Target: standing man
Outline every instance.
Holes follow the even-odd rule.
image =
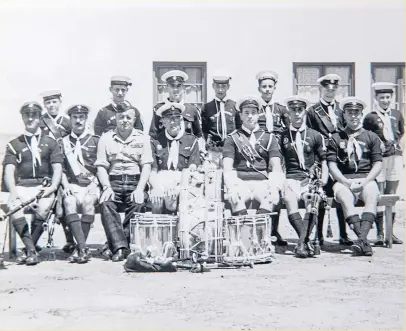
[[[46,135],[41,131],[40,126],[42,108],[37,102],[33,101],[22,104],[20,111],[25,128],[24,133],[7,144],[5,156],[3,163],[4,169],[4,179],[5,185],[10,193],[8,208],[12,209],[38,194],[40,190],[44,190],[41,198],[38,202],[38,209],[35,213],[30,232],[23,210],[21,210],[10,216],[12,224],[23,243],[25,247],[21,256],[16,259],[18,264],[34,265],[39,262],[35,247],[40,237],[44,230],[43,225],[51,208],[56,192],[61,180],[63,157],[60,147],[54,139]],[[53,178],[50,187],[44,188],[40,185],[45,177]]]
[[[136,120],[136,110],[131,106],[123,103],[117,106],[116,119],[117,127],[101,136],[97,149],[97,160],[95,164],[99,181],[102,186],[102,191],[100,199],[102,223],[109,243],[102,253],[105,258],[110,259],[114,262],[122,261],[129,254],[130,228],[130,220],[134,213],[144,211],[146,203],[145,192],[151,170],[152,158],[150,138],[141,131],[133,128]],[[125,218],[122,225],[119,210],[125,211]]]
[[[210,153],[213,160],[216,163],[221,167],[223,146],[225,140],[230,133],[241,127],[241,124],[238,113],[235,107],[236,102],[227,97],[227,91],[229,90],[231,77],[227,76],[214,76],[212,86],[215,92],[215,98],[211,101],[203,105],[202,114],[202,129],[207,149]]]
[[[306,116],[307,126],[319,132],[323,136],[327,149],[334,133],[341,131],[344,127],[343,113],[336,99],[337,93],[341,79],[337,74],[328,74],[321,77],[317,81],[320,85],[320,100],[314,105],[309,108]],[[340,237],[338,242],[342,245],[352,245],[352,241],[348,237],[346,229],[346,225],[341,206],[337,210]],[[317,232],[320,245],[324,244],[323,229],[325,209],[321,204],[318,216],[318,223]],[[330,177],[325,189],[328,197],[333,195],[332,187],[334,183]]]
[[[108,105],[103,108],[97,113],[94,123],[94,133],[99,136],[106,132],[113,129],[117,126],[116,119],[117,105],[124,102],[128,104],[135,112],[135,119],[134,128],[143,131],[143,125],[140,112],[127,101],[125,99],[126,95],[128,92],[129,88],[132,84],[130,78],[123,76],[112,76],[110,82],[110,87],[109,89],[112,95],[112,102]]]
[[[396,194],[403,169],[402,149],[399,143],[404,134],[404,119],[401,112],[390,107],[394,91],[394,83],[379,82],[372,85],[375,93],[372,112],[366,115],[363,122],[364,129],[369,130],[377,134],[381,142],[381,147],[383,154],[382,170],[376,179],[378,183],[381,194]],[[376,220],[377,232],[377,241],[375,245],[384,245],[383,221],[384,215],[384,207],[378,207],[378,211]],[[404,243],[394,235],[392,240],[395,245]],[[394,226],[395,218],[395,206],[393,206],[392,215]]]
[[[309,101],[299,96],[293,96],[285,100],[289,112],[290,124],[289,128],[282,133],[280,140],[280,144],[282,155],[284,156],[286,168],[286,178],[283,190],[283,197],[286,207],[289,221],[296,232],[299,238],[295,253],[297,257],[304,258],[314,255],[314,249],[309,239],[314,226],[314,221],[310,213],[306,213],[303,220],[299,212],[298,202],[304,199],[304,194],[308,192],[308,187],[311,167],[317,162],[321,164],[321,185],[323,186],[327,183],[328,177],[328,169],[326,159],[326,152],[323,138],[321,134],[314,130],[306,126],[306,111],[309,105]],[[306,210],[308,202],[310,201],[306,200]]]
[[[43,98],[44,106],[46,110],[42,114],[40,122],[40,127],[43,133],[55,139],[59,144],[62,150],[62,138],[70,134],[71,130],[70,122],[69,118],[62,114],[61,108],[62,100],[62,96],[60,90],[52,90],[50,91],[46,91],[41,94]],[[67,225],[64,218],[64,212],[62,203],[63,195],[62,188],[59,186],[57,193],[57,200],[55,216],[62,227],[66,238],[66,243],[62,249],[67,253],[72,253],[75,247],[74,238]]]
[[[66,222],[77,243],[75,251],[68,259],[71,262],[84,263],[88,262],[90,255],[90,250],[86,247],[86,243],[95,215],[95,205],[97,204],[100,193],[99,183],[97,177],[97,170],[95,164],[97,153],[97,145],[100,137],[91,134],[85,129],[89,111],[89,107],[80,104],[70,107],[68,110],[72,132],[67,136],[63,138],[63,149],[65,157],[65,171],[62,175],[62,184],[64,192],[64,197],[63,201],[66,217]],[[80,219],[78,212],[82,214]]]
[[[363,111],[367,105],[361,100],[354,97],[350,97],[341,101],[341,107],[343,110],[346,126],[344,130],[334,134],[334,135],[329,147],[327,159],[330,172],[335,181],[333,188],[335,200],[342,205],[345,218],[350,228],[354,231],[358,238],[354,243],[352,247],[354,253],[361,255],[372,256],[373,252],[371,247],[367,239],[368,234],[376,218],[377,206],[380,195],[376,179],[380,172],[382,167],[382,155],[379,138],[375,133],[366,130],[362,128],[362,123]],[[358,199],[363,200],[365,206],[362,214],[361,219],[355,206]]]
[[[171,104],[166,103],[156,111],[156,115],[160,117],[165,128],[159,135],[158,139],[151,139],[151,145],[153,158],[152,171],[149,180],[151,187],[152,214],[176,213],[178,209],[178,199],[180,191],[180,186],[182,170],[193,164],[197,166],[201,164],[197,139],[194,135],[185,132],[184,127],[180,124],[183,120],[182,115],[185,109],[184,105],[176,103]]]
[[[200,113],[199,109],[191,103],[185,103],[184,98],[185,89],[183,84],[188,80],[188,76],[185,72],[178,70],[171,70],[162,75],[161,80],[167,83],[168,98],[163,102],[157,104],[154,108],[149,134],[153,139],[157,139],[160,132],[164,130],[164,128],[160,117],[156,115],[156,111],[165,103],[179,103],[184,105],[186,110],[182,113],[183,121],[181,124],[185,127],[185,132],[195,135],[199,140],[200,150],[204,150],[205,145],[202,132]]]

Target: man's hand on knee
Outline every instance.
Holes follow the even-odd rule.
[[[99,203],[102,204],[102,203],[110,200],[114,200],[115,195],[113,189],[111,187],[107,187],[102,193],[100,199],[99,198]]]

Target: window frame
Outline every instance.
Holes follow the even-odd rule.
[[[371,86],[371,96],[370,101],[371,99],[371,105],[373,104],[374,94],[373,87],[372,89],[372,84],[376,82],[374,79],[374,69],[379,68],[396,68],[401,79],[397,79],[397,91],[396,95],[398,98],[398,100],[395,100],[396,109],[397,109],[405,116],[406,107],[405,104],[406,100],[405,96],[405,92],[406,72],[405,74],[406,66],[406,62],[370,62]],[[402,100],[402,94],[403,96],[403,103]]]
[[[158,102],[158,86],[165,86],[165,83],[159,83],[159,79],[157,76],[157,70],[162,67],[166,68],[171,67],[174,68],[170,70],[180,70],[184,71],[187,67],[200,67],[202,70],[202,83],[192,84],[185,83],[184,86],[193,85],[202,86],[202,99],[201,103],[191,103],[200,109],[202,108],[205,103],[207,103],[207,62],[181,61],[153,61],[153,103],[155,106]]]
[[[314,86],[316,87],[320,85],[318,83],[312,84],[298,84],[298,80],[297,69],[301,67],[319,67],[321,72],[320,78],[326,74],[325,67],[344,66],[348,66],[350,70],[349,77],[350,77],[349,92],[348,96],[355,96],[355,62],[293,62],[293,94],[297,95],[299,86]],[[312,105],[316,103],[311,103]]]

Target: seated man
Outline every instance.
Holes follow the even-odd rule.
[[[383,157],[381,150],[379,137],[375,133],[362,129],[362,123],[363,111],[367,105],[361,100],[354,97],[350,97],[341,101],[341,107],[343,110],[346,126],[344,130],[334,134],[328,152],[327,160],[331,174],[336,182],[333,187],[334,197],[337,202],[341,204],[347,223],[359,238],[351,247],[356,254],[371,256],[373,252],[371,247],[367,240],[368,233],[375,220],[380,195],[376,179],[381,170]],[[355,205],[359,198],[365,203],[364,211],[360,219],[357,211]]]
[[[152,170],[149,181],[151,188],[151,193],[152,211],[154,214],[171,213],[176,213],[178,205],[178,198],[180,191],[181,172],[184,168],[188,168],[191,164],[200,165],[200,157],[198,141],[194,135],[185,132],[184,126],[181,125],[182,115],[185,109],[184,105],[176,103],[166,103],[156,111],[156,115],[160,117],[165,130],[159,133],[157,139],[151,138],[151,146],[153,158]]]
[[[261,204],[257,213],[271,213],[280,200],[279,189],[281,185],[280,179],[283,174],[281,166],[281,155],[279,149],[277,140],[274,135],[266,132],[258,126],[258,117],[260,105],[256,98],[251,97],[247,97],[240,100],[236,105],[236,109],[240,112],[240,116],[242,123],[242,127],[234,132],[226,138],[223,150],[223,158],[224,180],[226,188],[228,192],[228,200],[231,205],[233,215],[246,215],[247,212],[245,203],[251,200],[256,200]],[[279,244],[287,243],[282,238],[276,229],[273,229],[272,235],[277,237]]]
[[[42,108],[36,101],[25,103],[20,110],[25,128],[24,133],[7,144],[5,156],[3,163],[4,169],[4,183],[10,194],[8,206],[10,210],[16,207],[25,201],[36,196],[42,190],[44,191],[42,196],[38,203],[38,208],[35,213],[30,232],[23,210],[17,212],[10,216],[11,221],[17,233],[21,239],[25,247],[21,256],[17,258],[17,264],[36,265],[39,261],[35,246],[44,230],[43,225],[51,208],[57,190],[60,183],[62,170],[63,156],[59,145],[54,139],[44,134],[40,128],[40,119]],[[44,188],[40,185],[45,177],[53,178],[50,187]]]
[[[136,119],[136,111],[130,104],[124,103],[117,106],[116,120],[117,124],[116,129],[104,133],[100,138],[97,149],[97,159],[95,164],[99,181],[103,188],[101,196],[99,201],[101,205],[101,218],[108,242],[102,253],[105,258],[110,259],[114,262],[122,261],[129,252],[130,230],[130,220],[135,212],[140,212],[145,209],[146,201],[146,186],[151,170],[152,158],[150,138],[141,131],[134,128],[134,123]],[[125,218],[122,225],[119,210],[125,211]]]
[[[282,133],[280,139],[281,152],[284,157],[286,169],[286,179],[284,183],[283,193],[283,197],[286,207],[289,221],[296,232],[299,238],[295,253],[297,257],[305,258],[314,254],[314,249],[309,239],[309,237],[314,227],[315,219],[310,217],[310,213],[306,212],[303,220],[299,212],[299,201],[304,199],[304,195],[308,190],[309,177],[311,168],[318,162],[321,163],[321,185],[326,185],[328,178],[328,169],[326,159],[326,154],[323,137],[316,131],[306,126],[306,111],[309,105],[308,100],[299,96],[293,96],[285,100],[287,107],[290,120],[289,128]]]
[[[72,131],[69,136],[63,138],[63,147],[65,158],[65,171],[62,175],[62,184],[64,191],[63,205],[64,205],[66,217],[66,222],[77,243],[77,246],[74,252],[69,258],[69,262],[86,263],[90,257],[90,251],[86,246],[86,241],[95,216],[95,205],[97,204],[100,192],[99,183],[96,176],[97,170],[94,164],[96,160],[99,137],[91,134],[86,130],[86,126],[89,110],[88,106],[80,105],[76,105],[68,109]],[[80,219],[78,213],[80,210],[82,214]]]

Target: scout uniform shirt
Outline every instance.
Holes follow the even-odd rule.
[[[64,137],[70,134],[71,130],[71,126],[69,118],[63,115],[52,116],[48,114],[50,113],[45,112],[41,117],[40,122],[40,127],[44,134],[58,140],[59,137],[55,137],[53,133],[50,130],[45,121],[52,121],[55,127],[58,131],[61,137]]]
[[[63,155],[59,144],[52,138],[41,133],[35,136],[38,142],[37,147],[38,154],[34,159],[31,150],[31,137],[24,134],[12,140],[7,144],[5,156],[3,162],[3,168],[8,164],[15,164],[16,185],[25,186],[35,186],[40,184],[44,177],[48,177],[52,178],[53,173],[52,164],[55,163],[59,163],[63,164]]]
[[[349,137],[346,132],[342,131],[334,134],[327,153],[327,162],[336,162],[339,169],[346,178],[365,178],[371,170],[374,162],[382,161],[383,157],[381,151],[379,137],[373,132],[362,129],[360,133],[352,138]]]
[[[224,144],[223,151],[223,158],[231,158],[234,160],[233,167],[237,172],[238,179],[247,180],[264,180],[268,179],[260,172],[271,172],[271,168],[270,159],[274,157],[282,157],[280,153],[277,141],[274,135],[267,132],[257,127],[252,134],[247,128],[242,127],[241,129],[236,131],[229,136],[227,138]],[[234,139],[239,139],[240,135],[247,138],[248,141],[251,141],[251,145],[246,147],[251,148],[254,144],[254,148],[258,155],[252,162],[247,162],[247,160],[242,153],[240,148],[235,143]]]
[[[365,116],[363,123],[363,128],[371,131],[377,134],[383,143],[385,147],[382,151],[384,157],[395,155],[402,155],[402,151],[399,145],[399,141],[404,134],[404,118],[400,111],[395,109],[391,109],[388,113],[392,129],[393,136],[393,140],[385,138],[384,131],[384,115],[380,116],[378,114],[376,111],[372,111]]]
[[[223,132],[223,127],[221,114],[220,109],[220,100],[213,99],[212,101],[203,105],[202,114],[201,113],[202,121],[202,131],[206,140],[208,144],[214,146],[219,147],[223,146],[226,136],[236,130],[241,128],[241,121],[238,113],[235,107],[236,103],[235,101],[228,99],[225,101],[224,108],[225,123],[226,132]]]
[[[112,103],[99,110],[94,122],[94,133],[99,136],[100,136],[104,133],[116,128],[117,125],[116,120],[116,108],[118,106],[114,103]],[[134,124],[134,128],[143,131],[143,126],[139,110],[134,107],[136,119]]]
[[[312,106],[307,110],[306,122],[306,126],[317,131],[322,134],[325,139],[326,146],[328,145],[331,135],[335,133],[344,129],[345,123],[342,110],[339,107],[339,103],[336,101],[330,105],[333,109],[335,115],[336,121],[336,128],[333,124],[329,116],[328,105],[325,104],[319,101],[319,102]]]
[[[290,121],[288,114],[288,111],[286,107],[276,102],[267,104],[262,98],[259,98],[260,107],[259,112],[258,123],[261,129],[268,131],[267,124],[266,116],[267,112],[267,106],[270,107],[270,111],[272,115],[273,121],[273,133],[278,136],[282,133],[282,131],[289,127]]]
[[[77,138],[71,135],[67,136],[63,138],[63,143],[65,158],[64,170],[69,182],[77,184],[86,185],[90,184],[91,180],[97,175],[97,170],[95,163],[97,156],[97,146],[100,137],[85,132],[83,135]],[[79,176],[75,175],[66,153],[71,153],[73,157],[73,160],[81,164],[77,166],[81,171]]]
[[[326,152],[323,137],[316,131],[310,128],[305,127],[304,131],[294,131],[290,129],[285,130],[281,135],[279,141],[282,154],[284,158],[286,170],[286,178],[301,181],[308,178],[309,169],[314,165],[316,161],[320,162],[326,159]],[[296,135],[301,134],[303,149],[304,165],[300,163],[296,145]]]
[[[194,135],[199,138],[202,137],[202,131],[201,124],[200,113],[197,107],[192,104],[184,103],[185,110],[182,114],[184,120],[185,128],[185,132],[190,133]],[[168,103],[172,103],[168,99],[164,101],[166,102],[159,103],[154,107],[153,112],[149,134],[153,139],[157,139],[160,132],[164,130],[160,117],[156,115],[156,111],[163,105],[167,102]]]
[[[172,163],[168,169],[168,160],[170,152],[171,142],[166,136],[164,131],[159,134],[158,139],[151,139],[151,147],[152,151],[153,161],[152,169],[158,171],[163,170],[177,170],[181,171],[186,168],[188,168],[191,164],[200,165],[200,157],[199,148],[198,144],[197,139],[194,135],[186,133],[178,140],[179,144],[179,156],[177,164],[176,169]]]

